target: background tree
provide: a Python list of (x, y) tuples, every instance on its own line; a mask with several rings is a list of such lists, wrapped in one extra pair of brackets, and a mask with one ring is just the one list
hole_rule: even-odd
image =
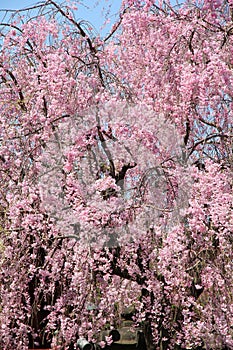
[(125, 307), (133, 305), (135, 311), (131, 318), (144, 329), (148, 349), (233, 349), (232, 267), (233, 262), (232, 245), (232, 7), (231, 1), (188, 1), (174, 7), (167, 1), (123, 0), (119, 20), (105, 38), (93, 37), (91, 27), (75, 18), (75, 7), (49, 0), (25, 12), (16, 12), (7, 23), (1, 23), (1, 52), (0, 65), (1, 87), (0, 102), (1, 220), (0, 319), (1, 331), (0, 344), (3, 349), (24, 349), (59, 345), (61, 349), (74, 349), (78, 338), (85, 337), (97, 343), (100, 330), (107, 327), (118, 327)]

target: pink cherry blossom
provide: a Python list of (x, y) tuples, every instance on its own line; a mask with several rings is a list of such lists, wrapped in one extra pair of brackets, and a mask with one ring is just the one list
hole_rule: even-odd
[(61, 350), (75, 348), (80, 337), (103, 348), (112, 342), (112, 336), (101, 337), (104, 330), (121, 329), (123, 317), (130, 317), (133, 331), (143, 334), (147, 349), (174, 350), (196, 349), (216, 350), (233, 348), (233, 315), (232, 280), (233, 258), (232, 242), (233, 222), (232, 165), (232, 120), (233, 52), (232, 1), (185, 1), (179, 6), (170, 1), (123, 0), (119, 16), (106, 38), (94, 34), (92, 26), (78, 19), (79, 1), (59, 3), (51, 0), (27, 10), (14, 13), (1, 23), (0, 70), (1, 82), (0, 111), (0, 348), (4, 350), (19, 350), (38, 347), (50, 347)]

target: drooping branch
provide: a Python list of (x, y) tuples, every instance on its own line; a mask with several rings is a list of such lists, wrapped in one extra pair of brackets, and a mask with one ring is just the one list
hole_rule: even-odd
[[(8, 69), (5, 69), (6, 73), (9, 75), (18, 91), (19, 98), (19, 102), (18, 103), (24, 113), (25, 111), (26, 113), (27, 109), (25, 102), (23, 93), (14, 74)], [(7, 80), (6, 79), (2, 74), (1, 77), (5, 84), (6, 82), (7, 84)], [(4, 69), (3, 65), (1, 64), (0, 63), (0, 67)]]

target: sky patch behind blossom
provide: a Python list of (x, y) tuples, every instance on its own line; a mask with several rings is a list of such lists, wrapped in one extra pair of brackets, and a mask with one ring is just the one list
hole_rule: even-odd
[[(83, 0), (85, 1), (80, 1), (80, 5), (78, 5), (78, 9), (76, 14), (76, 18), (81, 20), (85, 20), (89, 22), (93, 26), (97, 33), (106, 34), (110, 29), (112, 24), (117, 20), (119, 11), (121, 4), (121, 0), (94, 1), (90, 0)], [(4, 9), (17, 10), (32, 6), (41, 3), (36, 1), (30, 0), (10, 0), (6, 1), (4, 0), (0, 0), (0, 9)], [(0, 19), (3, 19), (4, 13), (0, 14)]]

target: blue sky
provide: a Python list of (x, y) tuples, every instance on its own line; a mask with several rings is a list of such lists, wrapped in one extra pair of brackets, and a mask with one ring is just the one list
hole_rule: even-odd
[[(81, 5), (78, 6), (77, 18), (81, 20), (84, 19), (88, 21), (96, 28), (97, 32), (102, 31), (100, 32), (105, 33), (111, 28), (110, 24), (101, 31), (102, 26), (105, 21), (105, 18), (103, 14), (103, 7), (111, 9), (108, 15), (109, 23), (114, 23), (120, 8), (121, 0), (83, 0)], [(36, 0), (0, 0), (0, 9), (18, 9), (30, 6), (39, 2)], [(62, 2), (61, 0), (57, 2)], [(0, 18), (2, 18), (1, 13)]]

